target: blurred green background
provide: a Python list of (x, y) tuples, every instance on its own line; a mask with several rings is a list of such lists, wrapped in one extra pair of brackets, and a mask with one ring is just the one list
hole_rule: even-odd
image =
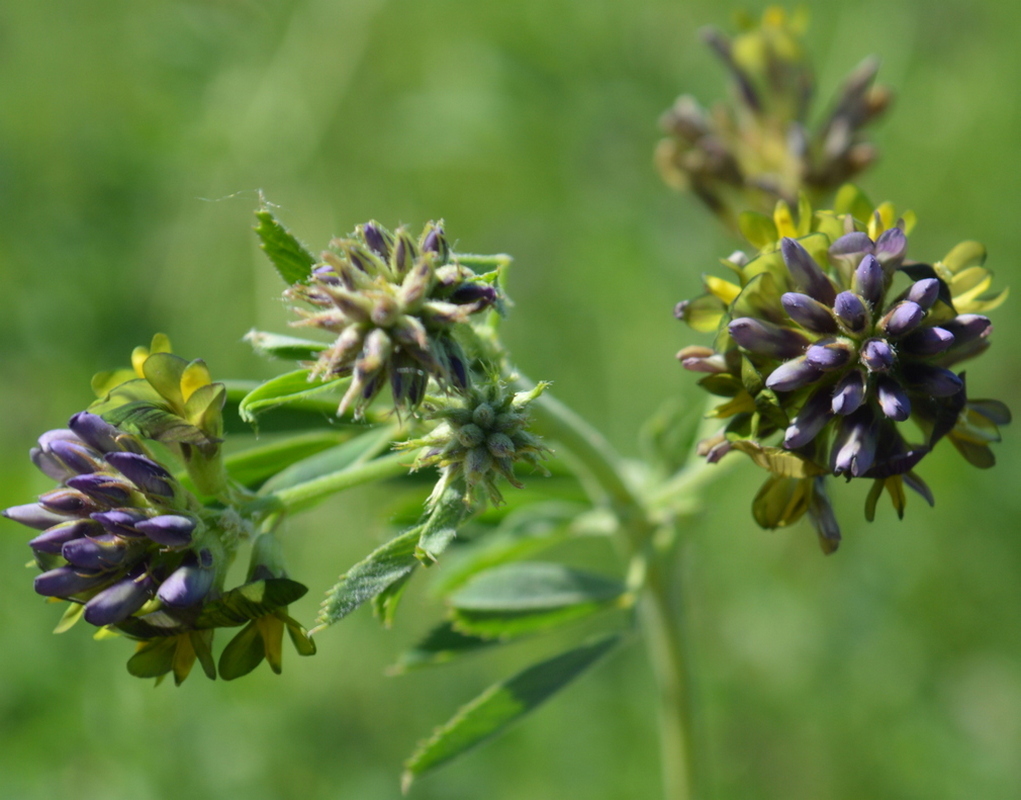
[[(256, 248), (250, 225), (261, 187), (300, 237), (318, 247), (366, 218), (415, 226), (440, 215), (463, 251), (514, 253), (513, 313), (505, 332), (521, 366), (598, 425), (629, 455), (641, 420), (670, 395), (701, 404), (694, 382), (672, 358), (693, 336), (670, 316), (675, 301), (698, 293), (698, 276), (736, 246), (697, 203), (662, 186), (651, 165), (657, 117), (683, 89), (709, 101), (721, 95), (724, 75), (695, 33), (747, 3), (649, 0), (192, 0), (4, 0), (0, 13), (0, 507), (25, 502), (47, 486), (25, 457), (35, 437), (88, 403), (90, 374), (124, 363), (132, 347), (165, 330), (182, 356), (205, 358), (219, 378), (272, 375), (239, 339), (252, 326), (282, 330), (287, 317), (277, 278)], [(1015, 798), (1021, 795), (1021, 503), (1017, 431), (1008, 428), (995, 471), (973, 470), (946, 443), (922, 465), (938, 508), (912, 497), (903, 523), (884, 500), (875, 524), (864, 523), (859, 486), (834, 491), (846, 541), (837, 556), (822, 558), (808, 524), (770, 534), (755, 528), (748, 506), (762, 475), (746, 463), (712, 488), (707, 511), (690, 529), (685, 576), (716, 798)], [(0, 798), (397, 798), (400, 761), (454, 707), (556, 644), (537, 642), (433, 672), (388, 679), (382, 669), (440, 613), (421, 580), (389, 633), (363, 611), (319, 637), (320, 655), (229, 684), (195, 675), (180, 689), (132, 679), (124, 670), (127, 642), (92, 643), (84, 627), (52, 637), (58, 611), (31, 592), (26, 530), (4, 521), (0, 533)], [(910, 243), (914, 258), (933, 260), (965, 237), (985, 241), (999, 285), (1021, 284), (1018, 161), (1021, 5), (1003, 0), (812, 3), (811, 43), (824, 96), (868, 52), (884, 56), (880, 78), (898, 92), (894, 111), (874, 133), (884, 159), (862, 183), (871, 196), (915, 209), (921, 219)], [(631, 646), (503, 738), (415, 785), (418, 798), (656, 798), (659, 788), (653, 687), (642, 647)], [(370, 510), (388, 499), (367, 490), (336, 500), (290, 527), (292, 573), (313, 589), (292, 612), (311, 621), (322, 588), (387, 533)], [(1021, 380), (1016, 299), (995, 313), (994, 349), (968, 369), (971, 394), (1014, 401)]]

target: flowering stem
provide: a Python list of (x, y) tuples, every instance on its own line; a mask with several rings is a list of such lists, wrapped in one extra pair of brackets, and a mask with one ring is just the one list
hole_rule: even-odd
[[(557, 441), (583, 466), (613, 508), (619, 520), (632, 561), (645, 567), (643, 615), (652, 662), (660, 696), (662, 769), (665, 800), (695, 800), (693, 775), (695, 769), (693, 729), (689, 687), (690, 671), (681, 606), (671, 588), (670, 575), (675, 547), (654, 547), (654, 535), (657, 529), (643, 499), (631, 486), (621, 470), (622, 460), (602, 435), (574, 412), (546, 392), (531, 405), (536, 430)], [(524, 377), (517, 381), (523, 389), (531, 385)]]

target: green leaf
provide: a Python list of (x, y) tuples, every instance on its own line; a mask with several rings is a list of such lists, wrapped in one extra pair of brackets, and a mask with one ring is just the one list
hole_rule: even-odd
[(416, 553), (421, 528), (416, 527), (387, 542), (341, 576), (337, 584), (328, 591), (322, 603), (315, 627), (309, 633), (314, 635), (348, 615), (366, 601), (378, 595), (413, 571), (419, 564)]
[(768, 530), (787, 526), (794, 523), (808, 510), (812, 495), (811, 481), (797, 478), (770, 476), (763, 485), (753, 501), (752, 509), (755, 520), (763, 528)]
[(490, 639), (462, 633), (454, 628), (450, 621), (442, 623), (433, 629), (415, 646), (401, 655), (396, 663), (387, 672), (392, 675), (401, 674), (415, 668), (445, 663), (459, 656), (499, 644), (498, 640)]
[(775, 245), (779, 238), (777, 227), (771, 218), (759, 213), (751, 211), (743, 211), (738, 218), (738, 226), (742, 234), (756, 249), (762, 250)]
[(326, 392), (340, 388), (341, 379), (332, 379), (325, 381), (309, 381), (310, 369), (302, 369), (278, 376), (262, 384), (250, 392), (239, 404), (239, 413), (243, 420), (254, 424), (258, 415), (266, 411)]
[(445, 763), (487, 739), (500, 733), (510, 725), (543, 703), (596, 663), (620, 641), (619, 635), (612, 635), (581, 646), (534, 665), (507, 680), (492, 686), (459, 710), (449, 722), (437, 729), (430, 738), (421, 744), (405, 765), (402, 788), (406, 792), (415, 778)]
[(349, 435), (347, 432), (323, 431), (293, 436), (267, 444), (250, 448), (227, 456), (224, 460), (228, 474), (236, 481), (247, 488), (254, 489), (270, 478), (281, 473), (293, 465), (319, 453), (341, 445)]
[(232, 680), (249, 673), (257, 667), (265, 657), (265, 648), (262, 635), (254, 621), (244, 627), (227, 645), (221, 654), (219, 661), (219, 669), (220, 677), (224, 680)]
[(77, 623), (82, 616), (84, 611), (84, 603), (79, 603), (71, 602), (64, 612), (53, 633), (58, 634), (66, 632)]
[(600, 575), (584, 572), (556, 563), (525, 562), (504, 565), (478, 575), (449, 597), (455, 627), (464, 632), (490, 638), (506, 638), (547, 629), (600, 610), (620, 600), (627, 590), (623, 583)]
[(158, 677), (167, 673), (172, 669), (177, 646), (177, 638), (172, 636), (152, 640), (142, 643), (134, 655), (128, 660), (127, 665), (128, 672), (133, 676), (143, 678)]
[[(353, 423), (351, 418), (336, 418), (337, 402), (333, 397), (314, 395), (260, 413), (258, 424), (260, 433), (268, 433), (328, 428), (335, 430), (353, 427), (364, 428), (364, 423)], [(227, 400), (223, 414), (225, 432), (229, 434), (252, 434), (252, 426), (241, 418), (239, 410), (240, 402), (261, 384), (255, 381), (239, 380), (229, 380), (223, 382), (227, 390)]]
[(260, 490), (260, 494), (266, 494), (295, 486), (369, 461), (388, 447), (397, 430), (393, 425), (372, 429), (330, 449), (316, 453), (294, 463), (279, 472), (265, 483)]
[(409, 572), (388, 587), (372, 599), (373, 612), (385, 629), (392, 627), (397, 608), (413, 573)]
[(258, 355), (271, 358), (296, 361), (315, 360), (320, 352), (330, 346), (326, 343), (269, 332), (259, 331), (254, 329), (244, 336), (244, 340), (249, 342)]
[(307, 587), (295, 581), (284, 578), (272, 578), (245, 584), (229, 591), (221, 597), (205, 606), (196, 621), (195, 627), (200, 628), (231, 627), (240, 625), (284, 607), (299, 599), (307, 593)]
[(311, 275), (316, 260), (304, 245), (287, 230), (265, 206), (256, 212), (258, 223), (254, 229), (260, 240), (263, 249), (286, 284), (306, 282)]
[(874, 206), (861, 189), (851, 183), (843, 185), (838, 191), (834, 203), (834, 211), (838, 214), (850, 213), (857, 221), (867, 222), (872, 214)]
[(469, 499), (467, 487), (463, 479), (458, 479), (445, 488), (442, 494), (430, 508), (428, 517), (421, 526), (420, 538), (416, 550), (416, 555), (425, 567), (434, 563), (456, 537), (458, 528), (471, 516), (473, 508), (465, 501)]
[(477, 544), (473, 543), (466, 554), (444, 570), (444, 574), (435, 588), (438, 593), (447, 594), (461, 586), (474, 575), (505, 563), (524, 559), (576, 535), (570, 524), (587, 511), (587, 505), (560, 501), (534, 502), (507, 515), (492, 532), (485, 535)]

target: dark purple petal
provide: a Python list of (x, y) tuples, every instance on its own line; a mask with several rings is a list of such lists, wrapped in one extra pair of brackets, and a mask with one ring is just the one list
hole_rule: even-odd
[(66, 598), (88, 590), (102, 584), (107, 576), (84, 573), (69, 566), (64, 566), (39, 574), (34, 580), (34, 588), (37, 593), (44, 596)]
[(754, 353), (780, 359), (793, 358), (802, 354), (811, 342), (804, 335), (794, 330), (750, 317), (742, 317), (732, 321), (728, 327), (731, 337), (742, 347)]
[(961, 345), (989, 335), (992, 330), (992, 323), (987, 317), (976, 314), (961, 314), (954, 319), (941, 325), (955, 337), (955, 343)]
[(449, 301), (460, 305), (471, 303), (481, 302), (483, 307), (494, 303), (497, 298), (497, 293), (494, 287), (480, 283), (470, 282), (461, 285), (450, 294)]
[(123, 579), (98, 593), (85, 604), (84, 617), (86, 621), (98, 627), (114, 624), (122, 621), (137, 611), (150, 599), (154, 581), (149, 574), (143, 571), (140, 575)]
[(807, 295), (793, 292), (789, 292), (782, 295), (781, 300), (783, 306), (792, 320), (808, 330), (818, 333), (836, 333), (837, 325), (828, 307)]
[(67, 481), (68, 487), (75, 489), (87, 495), (98, 502), (114, 505), (124, 505), (131, 497), (131, 487), (113, 476), (97, 474), (79, 475)]
[(854, 477), (862, 477), (871, 467), (875, 457), (877, 441), (877, 429), (872, 414), (866, 406), (851, 416), (844, 418), (831, 447), (831, 469), (837, 475), (849, 473)]
[(172, 497), (174, 493), (171, 474), (159, 464), (145, 456), (133, 453), (116, 452), (107, 454), (106, 460), (110, 464), (144, 492), (165, 497)]
[(907, 294), (907, 299), (916, 303), (924, 309), (927, 310), (931, 307), (938, 297), (940, 288), (938, 279), (934, 278), (924, 278), (913, 283)]
[(215, 575), (215, 571), (212, 567), (211, 559), (204, 559), (209, 563), (203, 564), (194, 559), (190, 559), (188, 563), (184, 564), (176, 570), (162, 583), (157, 592), (157, 596), (163, 603), (172, 608), (183, 608), (192, 606), (202, 601), (211, 589)]
[(883, 413), (889, 418), (895, 421), (903, 421), (909, 418), (911, 411), (911, 404), (907, 394), (897, 382), (888, 376), (882, 376), (879, 380), (877, 386), (878, 400)]
[(99, 416), (86, 411), (82, 411), (72, 416), (69, 421), (69, 427), (81, 439), (96, 450), (102, 453), (117, 451), (121, 449), (116, 440), (122, 433), (119, 429), (108, 423)]
[(874, 243), (866, 233), (855, 231), (844, 235), (835, 240), (829, 248), (829, 254), (836, 257), (845, 256), (857, 256), (859, 260), (866, 255), (874, 253)]
[(29, 542), (30, 547), (37, 552), (49, 553), (55, 555), (60, 555), (63, 545), (73, 540), (89, 535), (94, 535), (102, 532), (102, 527), (96, 522), (86, 519), (79, 519), (61, 523), (44, 531)]
[(83, 443), (74, 442), (58, 439), (50, 444), (48, 448), (44, 447), (44, 450), (48, 450), (70, 469), (79, 474), (87, 474), (95, 472), (103, 466), (102, 457), (99, 452)]
[(68, 517), (46, 508), (38, 503), (32, 503), (4, 509), (2, 513), (7, 518), (31, 528), (39, 530), (43, 530), (64, 522), (68, 521)]
[(907, 248), (907, 238), (902, 230), (898, 227), (894, 227), (883, 232), (875, 242), (874, 254), (881, 264), (898, 263), (902, 260)]
[(948, 397), (956, 394), (963, 389), (964, 384), (961, 378), (949, 370), (924, 363), (915, 363), (904, 364), (903, 373), (905, 381), (914, 389), (934, 397)]
[(871, 372), (886, 372), (893, 366), (895, 358), (893, 350), (887, 342), (881, 339), (869, 339), (863, 346), (861, 352), (861, 361)]
[(862, 299), (855, 293), (848, 291), (843, 291), (836, 296), (834, 304), (834, 310), (841, 323), (849, 330), (853, 332), (860, 332), (864, 330), (868, 319), (868, 311)]
[(823, 344), (816, 344), (809, 347), (805, 354), (807, 363), (822, 370), (827, 371), (841, 368), (851, 361), (853, 354), (852, 347), (844, 342), (836, 341)]
[(876, 258), (871, 255), (866, 255), (856, 269), (854, 275), (854, 288), (857, 294), (867, 301), (874, 309), (878, 308), (885, 292), (885, 275), (882, 267)]
[(783, 446), (788, 449), (794, 449), (802, 447), (812, 441), (815, 437), (832, 418), (830, 407), (830, 396), (826, 389), (817, 390), (807, 401), (786, 430)]
[(925, 482), (918, 476), (912, 472), (908, 471), (902, 475), (904, 483), (925, 499), (931, 507), (935, 505), (934, 498), (931, 490)]
[(861, 406), (865, 398), (867, 385), (865, 376), (858, 370), (853, 370), (839, 381), (834, 389), (831, 406), (833, 413), (845, 416), (850, 415)]
[(817, 263), (799, 242), (789, 237), (784, 237), (781, 241), (781, 250), (783, 258), (792, 278), (794, 285), (818, 301), (827, 305), (832, 305), (836, 293), (832, 283)]
[(196, 521), (186, 516), (176, 515), (162, 515), (138, 522), (135, 527), (156, 543), (168, 547), (182, 547), (190, 544), (196, 525)]
[(125, 540), (108, 533), (102, 533), (97, 536), (77, 538), (67, 542), (61, 550), (61, 554), (71, 565), (80, 569), (96, 571), (109, 569), (123, 563), (127, 557), (129, 552)]
[(443, 238), (443, 233), (442, 228), (436, 227), (430, 230), (422, 244), (422, 251), (434, 253), (438, 255), (443, 255), (446, 250), (446, 244)]
[(925, 312), (920, 305), (912, 301), (905, 301), (898, 304), (886, 315), (880, 324), (890, 336), (898, 338), (909, 333), (917, 327), (925, 316)]
[(108, 531), (117, 535), (137, 538), (142, 535), (136, 526), (149, 518), (144, 513), (121, 510), (110, 510), (112, 511), (99, 512), (91, 514), (91, 518), (99, 523)]
[(70, 514), (77, 514), (95, 507), (91, 500), (80, 492), (69, 489), (55, 489), (40, 496), (39, 501), (43, 506), (57, 513)]
[(389, 259), (390, 252), (388, 243), (382, 232), (376, 224), (370, 222), (362, 226), (363, 237), (366, 244), (373, 252), (385, 261)]
[(935, 355), (944, 351), (954, 344), (955, 336), (943, 327), (926, 327), (913, 332), (899, 342), (900, 348), (903, 353), (922, 357)]
[(68, 468), (58, 459), (51, 453), (45, 451), (39, 447), (34, 447), (30, 449), (30, 458), (37, 468), (43, 473), (52, 479), (61, 483), (76, 474), (78, 474)]
[(810, 384), (819, 379), (824, 374), (821, 370), (807, 363), (805, 359), (801, 357), (784, 363), (775, 369), (766, 380), (766, 386), (775, 391), (791, 391)]

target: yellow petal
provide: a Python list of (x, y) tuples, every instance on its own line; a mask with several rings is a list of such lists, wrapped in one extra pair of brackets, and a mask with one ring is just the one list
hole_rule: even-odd
[(959, 243), (953, 247), (941, 262), (952, 273), (956, 273), (964, 268), (983, 265), (986, 258), (986, 249), (980, 242), (968, 240)]
[(741, 293), (741, 287), (733, 283), (717, 277), (708, 275), (703, 278), (706, 287), (709, 292), (721, 300), (724, 304), (728, 305)]
[(200, 358), (188, 364), (182, 375), (180, 385), (183, 398), (186, 403), (194, 391), (204, 386), (208, 385), (212, 382), (211, 375), (205, 363)]
[(794, 222), (792, 214), (788, 205), (785, 201), (781, 200), (777, 202), (774, 212), (773, 219), (780, 237), (784, 237), (797, 238), (799, 234)]

